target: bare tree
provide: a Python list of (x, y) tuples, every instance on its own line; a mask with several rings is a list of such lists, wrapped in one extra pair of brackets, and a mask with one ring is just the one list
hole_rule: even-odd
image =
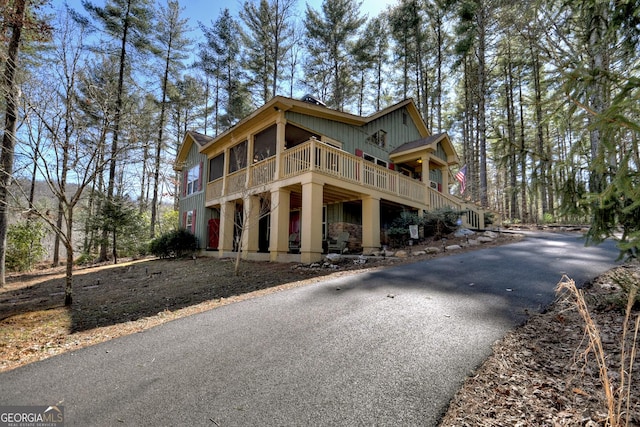
[(254, 230), (259, 227), (260, 220), (269, 216), (274, 207), (271, 203), (270, 193), (263, 191), (255, 191), (244, 190), (242, 193), (242, 202), (240, 211), (235, 212), (234, 217), (234, 226), (235, 230), (234, 237), (234, 245), (236, 249), (236, 256), (234, 269), (234, 273), (237, 277), (240, 273), (241, 254), (247, 250), (246, 243), (249, 231), (258, 232)]

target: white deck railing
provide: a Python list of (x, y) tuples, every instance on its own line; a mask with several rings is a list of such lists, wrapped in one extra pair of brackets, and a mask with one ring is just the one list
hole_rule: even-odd
[(484, 220), (483, 215), (476, 207), (448, 194), (441, 193), (424, 183), (387, 168), (375, 164), (314, 139), (312, 139), (285, 151), (281, 156), (280, 171), (276, 170), (276, 158), (272, 157), (253, 164), (248, 168), (229, 175), (225, 178), (226, 188), (223, 192), (222, 179), (208, 183), (206, 197), (211, 200), (224, 194), (230, 194), (243, 191), (247, 185), (251, 188), (312, 171), (336, 177), (344, 181), (354, 183), (408, 200), (429, 206), (429, 209), (438, 209), (447, 207), (466, 212), (463, 222), (467, 227), (482, 228)]

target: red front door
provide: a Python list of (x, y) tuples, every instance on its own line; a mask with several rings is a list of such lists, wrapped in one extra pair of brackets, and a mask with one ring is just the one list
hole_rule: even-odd
[(219, 241), (219, 233), (220, 219), (210, 219), (208, 222), (208, 248), (218, 249)]

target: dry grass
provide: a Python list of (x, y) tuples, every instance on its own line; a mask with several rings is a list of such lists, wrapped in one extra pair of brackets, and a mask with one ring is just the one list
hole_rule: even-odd
[[(615, 282), (619, 274), (629, 275), (635, 268), (617, 267), (597, 278), (582, 289), (574, 288), (573, 293), (566, 291), (543, 313), (532, 315), (525, 325), (510, 332), (493, 347), (493, 354), (468, 378), (452, 400), (441, 422), (442, 427), (479, 426), (583, 426), (589, 427), (621, 425), (640, 426), (640, 373), (634, 363), (637, 357), (637, 323), (624, 320), (640, 317), (640, 304), (628, 304), (628, 294)], [(582, 310), (590, 315), (591, 331), (585, 332), (585, 320), (576, 308), (575, 291), (582, 295)], [(603, 386), (601, 369), (593, 354), (600, 350), (607, 367), (606, 375), (608, 386)], [(589, 333), (599, 335), (599, 344), (590, 342)], [(619, 399), (614, 402), (608, 399), (615, 398)]]
[(622, 282), (628, 283), (627, 300), (619, 345), (619, 370), (616, 385), (611, 374), (610, 360), (614, 355), (609, 354), (605, 349), (602, 342), (600, 329), (591, 314), (583, 291), (577, 287), (574, 281), (566, 276), (558, 283), (557, 292), (562, 294), (571, 301), (584, 321), (585, 334), (587, 339), (587, 345), (581, 355), (586, 361), (591, 354), (595, 357), (599, 370), (599, 376), (605, 396), (605, 402), (607, 410), (607, 425), (614, 427), (629, 426), (631, 414), (631, 389), (634, 361), (636, 355), (638, 331), (640, 324), (640, 315), (637, 315), (633, 329), (633, 339), (627, 340), (630, 327), (630, 319), (638, 290), (638, 286), (618, 271), (613, 277), (618, 284)]

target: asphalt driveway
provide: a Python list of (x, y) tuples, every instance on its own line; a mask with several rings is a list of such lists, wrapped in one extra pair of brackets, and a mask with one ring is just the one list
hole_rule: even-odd
[(554, 300), (554, 286), (565, 273), (581, 284), (613, 266), (618, 253), (611, 242), (587, 249), (577, 234), (533, 234), (517, 243), (327, 281), (237, 303), (168, 323), (147, 331), (63, 355), (0, 374), (0, 405), (64, 405), (66, 425), (286, 426), (435, 425), (464, 378), (490, 354), (490, 345), (526, 318), (527, 312), (542, 309)]

